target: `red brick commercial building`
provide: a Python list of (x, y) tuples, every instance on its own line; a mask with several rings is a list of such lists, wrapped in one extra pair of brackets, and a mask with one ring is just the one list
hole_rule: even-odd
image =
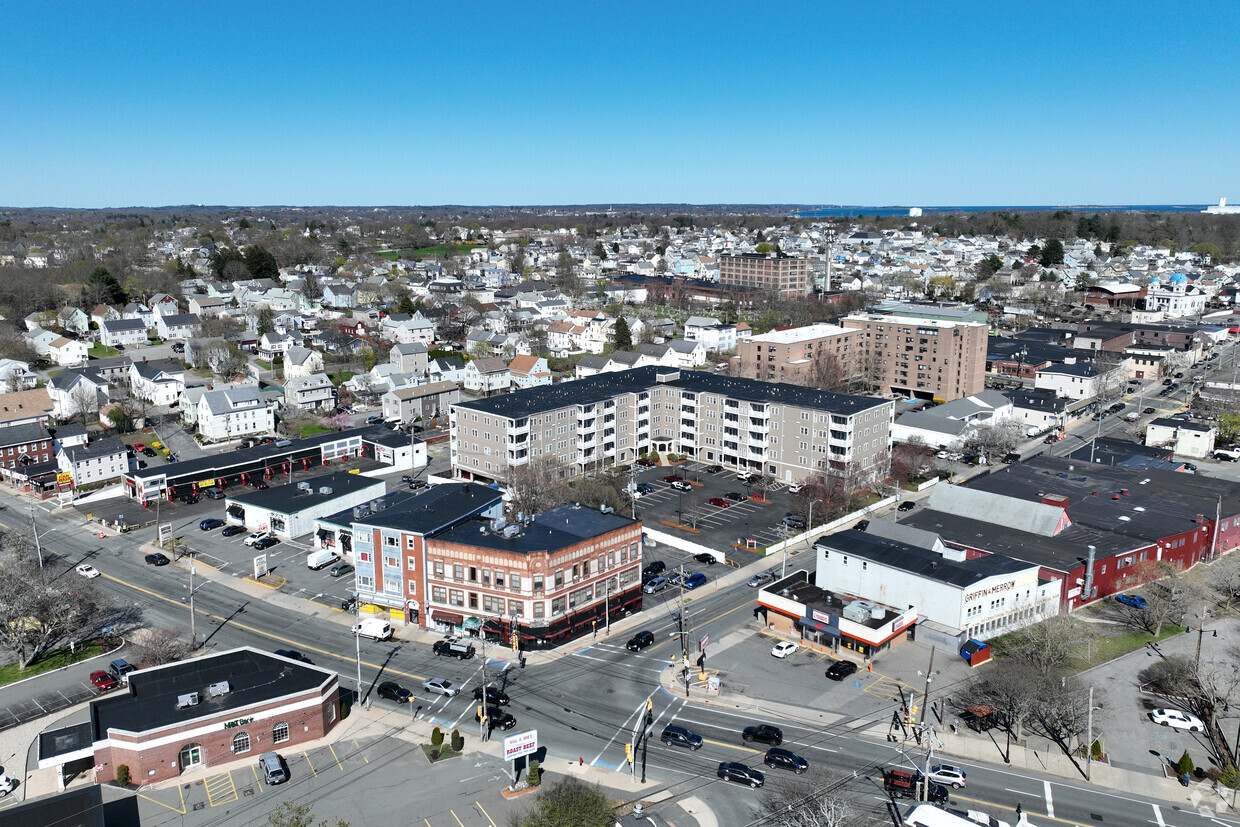
[(96, 782), (115, 780), (118, 766), (126, 765), (133, 783), (144, 784), (175, 778), (198, 768), (205, 768), (272, 751), (280, 752), (325, 736), (340, 719), (338, 675), (329, 670), (246, 647), (129, 673), (128, 684), (91, 703), (91, 722), (40, 736), (39, 768), (75, 764), (95, 767)]

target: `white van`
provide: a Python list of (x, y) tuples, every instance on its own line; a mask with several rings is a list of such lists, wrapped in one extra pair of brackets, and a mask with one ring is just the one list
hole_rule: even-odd
[(319, 570), (334, 563), (339, 559), (335, 552), (324, 549), (313, 551), (307, 555), (307, 566), (312, 570)]

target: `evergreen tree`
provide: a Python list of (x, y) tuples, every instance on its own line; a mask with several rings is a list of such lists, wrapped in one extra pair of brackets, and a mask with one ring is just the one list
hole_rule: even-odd
[(1039, 260), (1039, 264), (1044, 267), (1048, 267), (1063, 264), (1064, 258), (1064, 250), (1062, 242), (1055, 238), (1051, 238), (1046, 243), (1041, 252)]
[(254, 278), (263, 278), (278, 279), (278, 265), (273, 255), (263, 247), (256, 245), (246, 247), (243, 253), (243, 261)]
[(260, 337), (265, 333), (274, 331), (274, 311), (268, 306), (264, 306), (259, 310), (258, 319), (257, 333)]
[(630, 350), (632, 347), (632, 340), (630, 328), (626, 320), (621, 316), (617, 321), (614, 327), (614, 345), (617, 350)]

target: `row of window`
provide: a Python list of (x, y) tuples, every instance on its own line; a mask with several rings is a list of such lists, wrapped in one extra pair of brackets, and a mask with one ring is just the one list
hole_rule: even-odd
[[(251, 748), (251, 735), (244, 730), (234, 735), (232, 743), (232, 753), (237, 754), (249, 752)], [(272, 743), (277, 744), (286, 742), (290, 739), (288, 722), (279, 722), (272, 729)]]

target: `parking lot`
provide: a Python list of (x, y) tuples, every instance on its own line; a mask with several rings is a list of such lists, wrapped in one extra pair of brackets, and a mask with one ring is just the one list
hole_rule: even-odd
[[(660, 466), (640, 469), (635, 475), (636, 483), (649, 485), (652, 491), (637, 498), (637, 516), (651, 525), (664, 521), (696, 528), (699, 534), (686, 533), (685, 537), (708, 547), (728, 550), (729, 557), (743, 557), (743, 563), (754, 559), (731, 547), (751, 539), (753, 547), (764, 547), (798, 532), (783, 524), (782, 519), (791, 511), (791, 495), (786, 484), (775, 483), (766, 492), (767, 503), (749, 499), (757, 492), (753, 485), (737, 480), (735, 472), (725, 470), (712, 474), (705, 472), (709, 464), (693, 461), (674, 466)], [(689, 490), (679, 490), (663, 479), (668, 476), (680, 476), (689, 486)], [(725, 506), (710, 504), (713, 497), (729, 504)]]

